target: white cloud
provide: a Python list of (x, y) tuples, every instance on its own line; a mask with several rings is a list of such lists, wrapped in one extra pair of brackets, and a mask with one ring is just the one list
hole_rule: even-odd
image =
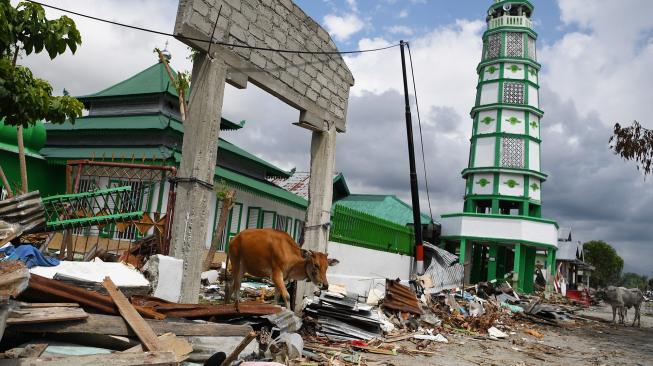
[(348, 4), (352, 11), (357, 12), (358, 12), (358, 9), (356, 0), (346, 0), (347, 4)]
[(387, 28), (387, 31), (392, 34), (405, 35), (413, 35), (414, 31), (409, 27), (401, 25), (396, 25)]
[(339, 41), (346, 41), (353, 35), (363, 29), (364, 23), (357, 15), (351, 14), (343, 16), (338, 16), (333, 14), (324, 15), (323, 21), (324, 25), (329, 33), (335, 37)]
[[(166, 41), (170, 42), (169, 49), (173, 55), (172, 66), (180, 70), (190, 70), (190, 62), (185, 58), (188, 54), (187, 47), (173, 38), (107, 24), (73, 15), (66, 14), (74, 20), (82, 36), (82, 44), (74, 55), (68, 52), (51, 61), (46, 52), (36, 55), (31, 55), (21, 59), (20, 63), (31, 68), (36, 75), (51, 82), (55, 93), (60, 94), (64, 87), (73, 95), (81, 95), (98, 91), (124, 79), (157, 62), (157, 56), (152, 52), (155, 47), (163, 48)], [(173, 2), (167, 2), (155, 0), (140, 0), (137, 6), (130, 6), (129, 11), (125, 11), (124, 3), (100, 0), (77, 1), (73, 0), (48, 1), (59, 7), (99, 17), (148, 28), (165, 31), (172, 31), (176, 14), (177, 4)], [(46, 13), (49, 18), (55, 18), (64, 14), (46, 7)]]
[[(484, 22), (457, 21), (456, 23), (445, 27), (438, 28), (414, 40), (410, 44), (412, 53), (420, 105), (423, 112), (435, 106), (449, 106), (462, 116), (467, 115), (474, 102), (477, 77), (475, 70), (481, 55), (481, 32)], [(368, 53), (344, 58), (357, 81), (351, 91), (352, 95), (359, 96), (366, 92), (378, 94), (393, 90), (403, 93), (400, 58), (398, 48), (393, 48), (382, 52)], [(359, 48), (363, 49), (387, 46), (391, 43), (382, 38), (366, 39), (359, 41)], [(468, 133), (472, 123), (462, 123), (457, 130), (462, 134)]]
[(650, 71), (653, 60), (653, 42), (645, 37), (653, 28), (653, 23), (650, 19), (650, 15), (653, 11), (653, 2), (642, 0), (631, 0), (615, 2), (598, 2), (587, 0), (559, 0), (562, 21), (567, 26), (576, 26), (579, 30), (568, 32), (553, 44), (541, 47), (540, 60), (543, 65), (542, 80), (563, 97), (574, 99), (582, 114), (597, 110), (600, 122), (611, 125), (618, 121), (628, 123), (635, 119), (641, 120), (653, 128), (653, 121), (648, 121), (650, 86), (653, 82), (653, 75)]
[(398, 15), (399, 18), (406, 18), (408, 15), (408, 11), (405, 9), (404, 9), (400, 11)]

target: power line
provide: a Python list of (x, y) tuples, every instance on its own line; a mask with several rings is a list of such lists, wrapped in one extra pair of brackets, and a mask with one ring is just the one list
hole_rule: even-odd
[(409, 59), (411, 68), (411, 72), (415, 98), (415, 102), (418, 121), (420, 139), (422, 159), (423, 163), (424, 175), (427, 198), (431, 220), (433, 221), (433, 215), (431, 206), (429, 189), (425, 159), (424, 147), (420, 114), (419, 109), (415, 78), (411, 52), (410, 45), (407, 41), (406, 44), (408, 49)]
[(259, 47), (242, 44), (236, 44), (212, 40), (203, 39), (192, 37), (188, 37), (177, 35), (170, 33), (117, 22), (81, 13), (32, 0), (26, 0), (32, 3), (67, 13), (106, 23), (114, 25), (151, 33), (193, 41), (210, 43), (229, 47), (251, 49), (255, 50), (277, 52), (282, 53), (305, 54), (323, 54), (327, 55), (338, 54), (355, 54), (373, 52), (385, 50), (399, 46), (399, 42), (388, 46), (371, 49), (348, 51), (313, 51), (291, 50), (278, 49), (265, 47)]

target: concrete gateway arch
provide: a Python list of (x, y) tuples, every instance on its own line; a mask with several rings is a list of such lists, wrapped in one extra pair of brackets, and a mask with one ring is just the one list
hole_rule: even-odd
[[(336, 132), (345, 132), (347, 106), (350, 88), (355, 83), (352, 75), (327, 32), (290, 0), (180, 0), (174, 34), (183, 42), (202, 52), (194, 62), (192, 78), (193, 85), (186, 122), (179, 176), (172, 236), (171, 255), (184, 260), (184, 272), (181, 302), (197, 302), (204, 240), (210, 228), (208, 221), (209, 200), (214, 193), (212, 188), (217, 146), (225, 83), (243, 89), (251, 82), (299, 111), (298, 118), (292, 123), (311, 130), (311, 175), (305, 237), (306, 249), (326, 251), (332, 194), (332, 175), (334, 170)], [(281, 52), (277, 50), (300, 51), (296, 52)]]

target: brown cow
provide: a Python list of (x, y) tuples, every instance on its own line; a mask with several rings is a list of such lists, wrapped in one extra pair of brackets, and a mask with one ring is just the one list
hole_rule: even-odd
[(338, 259), (328, 259), (326, 254), (301, 249), (287, 232), (266, 228), (264, 229), (248, 229), (241, 232), (229, 242), (229, 255), (232, 266), (233, 281), (231, 294), (235, 294), (236, 303), (239, 299), (239, 293), (242, 276), (246, 272), (254, 276), (271, 278), (278, 292), (283, 298), (287, 308), (289, 308), (289, 295), (284, 282), (286, 280), (308, 280), (323, 289), (328, 288), (328, 281), (326, 275), (327, 268), (338, 263)]

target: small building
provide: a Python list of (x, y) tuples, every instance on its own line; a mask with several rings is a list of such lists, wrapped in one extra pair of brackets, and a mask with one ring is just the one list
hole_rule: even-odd
[(558, 250), (556, 256), (556, 275), (555, 279), (557, 288), (561, 288), (563, 281), (568, 293), (571, 290), (580, 290), (589, 289), (589, 278), (594, 267), (584, 261), (584, 252), (583, 243), (572, 239), (570, 228), (561, 228), (558, 243)]

